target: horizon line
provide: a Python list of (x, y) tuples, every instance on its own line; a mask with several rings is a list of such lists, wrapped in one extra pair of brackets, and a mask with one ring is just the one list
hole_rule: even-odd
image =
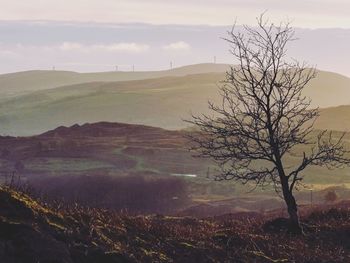
[[(8, 72), (0, 72), (0, 76), (3, 75), (21, 73), (36, 71), (53, 72), (68, 72), (80, 74), (106, 73), (136, 73), (155, 72), (170, 71), (182, 68), (194, 66), (207, 65), (216, 65), (223, 66), (225, 65), (230, 66), (234, 66), (234, 64), (226, 63), (201, 62), (203, 63), (198, 63), (188, 64), (176, 66), (172, 68), (165, 68), (150, 70), (121, 70), (99, 71), (79, 71), (71, 70), (57, 69), (56, 67), (49, 69), (32, 69), (16, 71)], [(316, 67), (315, 68), (316, 70), (336, 74), (343, 76), (350, 79), (350, 75), (343, 73), (338, 72), (336, 71), (328, 70)], [(220, 73), (218, 72), (205, 72), (208, 73)], [(204, 73), (192, 73), (195, 74), (206, 74)], [(112, 67), (117, 65), (110, 65)]]

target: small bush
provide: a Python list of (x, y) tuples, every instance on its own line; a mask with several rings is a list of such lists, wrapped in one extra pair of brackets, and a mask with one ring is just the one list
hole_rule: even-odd
[(329, 203), (333, 203), (334, 202), (338, 199), (338, 195), (337, 194), (334, 190), (331, 190), (327, 192), (324, 197), (325, 202)]

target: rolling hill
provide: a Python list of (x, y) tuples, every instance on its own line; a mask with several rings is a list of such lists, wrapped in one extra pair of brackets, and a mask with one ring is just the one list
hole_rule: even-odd
[(341, 131), (349, 132), (350, 130), (350, 105), (340, 105), (342, 106), (333, 107), (322, 109), (320, 111), (320, 116), (315, 124), (315, 128), (320, 129), (336, 130)]
[[(118, 123), (101, 122), (92, 124), (76, 125), (69, 127), (60, 127), (37, 136), (23, 137), (0, 137), (0, 175), (10, 174), (14, 171), (27, 181), (34, 182), (48, 178), (78, 178), (82, 176), (109, 176), (113, 177), (130, 176), (144, 176), (151, 178), (180, 176), (186, 180), (191, 188), (191, 192), (194, 198), (204, 197), (209, 199), (218, 197), (223, 198), (244, 193), (246, 198), (247, 188), (233, 182), (213, 182), (211, 175), (216, 173), (216, 167), (208, 159), (193, 158), (187, 147), (188, 142), (185, 138), (186, 131), (172, 131), (154, 127)], [(322, 189), (332, 185), (348, 185), (350, 181), (349, 173), (350, 167), (330, 171), (324, 167), (310, 167), (302, 173), (307, 175), (303, 183), (308, 184), (313, 184), (314, 189)], [(294, 153), (287, 156), (285, 160), (288, 167), (298, 165), (302, 151), (308, 150), (304, 146), (296, 148)], [(265, 188), (259, 193), (270, 200), (274, 190)], [(231, 202), (231, 208), (245, 206), (250, 207), (248, 200), (240, 200), (240, 204)], [(345, 138), (349, 146), (350, 134), (348, 133)], [(333, 136), (341, 136), (340, 131)], [(260, 201), (264, 200), (260, 197)]]
[(81, 83), (96, 82), (101, 81), (106, 82), (125, 81), (158, 78), (168, 76), (184, 76), (190, 74), (199, 74), (217, 72), (224, 72), (230, 67), (226, 64), (200, 64), (198, 65), (191, 65), (172, 69), (172, 70), (140, 72), (125, 72), (121, 71), (111, 72), (89, 73), (80, 73), (67, 71), (41, 70), (37, 70), (13, 73), (5, 74), (0, 75), (0, 94), (3, 96), (13, 96), (34, 91), (55, 88), (61, 86), (67, 86)]
[(19, 168), (20, 175), (30, 178), (45, 176), (78, 175), (89, 175), (102, 174), (116, 176), (141, 173), (147, 173), (155, 176), (168, 175), (174, 173), (185, 173), (205, 174), (208, 165), (207, 161), (191, 158), (191, 155), (185, 147), (184, 133), (180, 131), (170, 131), (159, 128), (146, 126), (117, 123), (100, 122), (91, 124), (77, 125), (66, 127), (62, 126), (37, 136), (25, 137), (0, 137), (0, 170), (3, 174), (17, 169), (16, 164), (20, 163)]
[[(38, 90), (11, 97), (3, 97), (0, 101), (0, 133), (4, 134), (24, 136), (38, 134), (62, 125), (82, 124), (88, 122), (106, 121), (148, 125), (171, 129), (180, 129), (188, 127), (182, 119), (189, 119), (192, 114), (208, 113), (207, 101), (220, 102), (218, 86), (224, 78), (224, 69), (228, 65), (203, 64), (189, 66), (168, 71), (152, 72), (137, 72), (89, 73), (83, 74), (68, 72), (26, 72), (13, 74), (11, 82), (7, 76), (0, 76), (0, 83), (5, 79), (16, 89), (25, 90), (23, 82), (29, 83), (27, 87)], [(306, 89), (304, 94), (313, 100), (312, 106), (331, 107), (350, 104), (350, 79), (346, 77), (335, 73), (319, 71), (318, 76)], [(350, 124), (347, 120), (347, 107), (323, 109), (321, 118), (316, 124), (316, 128), (325, 129), (350, 130)], [(57, 87), (54, 85), (77, 81), (89, 81), (90, 79), (95, 81)], [(128, 78), (135, 80), (121, 81)], [(110, 81), (114, 78), (120, 81)], [(215, 73), (202, 73), (211, 71)], [(29, 81), (29, 77), (34, 82)]]
[(37, 134), (61, 125), (71, 125), (78, 123), (105, 121), (120, 122), (148, 125), (171, 129), (178, 129), (187, 127), (182, 118), (189, 118), (189, 113), (193, 110), (197, 112), (207, 112), (207, 100), (210, 98), (214, 99), (218, 98), (217, 94), (216, 83), (222, 79), (223, 74), (217, 73), (200, 75), (191, 75), (183, 77), (171, 77), (125, 82), (114, 82), (110, 83), (98, 82), (81, 84), (36, 92), (9, 100), (0, 104), (0, 124), (0, 130), (2, 134), (21, 135), (30, 135)]

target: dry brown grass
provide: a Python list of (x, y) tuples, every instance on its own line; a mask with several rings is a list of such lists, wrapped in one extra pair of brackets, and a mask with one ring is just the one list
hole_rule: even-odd
[[(290, 235), (283, 226), (277, 224), (275, 220), (269, 224), (277, 227), (267, 230), (263, 227), (267, 220), (272, 220), (262, 216), (243, 216), (229, 215), (208, 218), (202, 220), (186, 217), (148, 216), (131, 216), (106, 210), (83, 207), (76, 204), (62, 205), (64, 204), (48, 205), (35, 201), (25, 194), (21, 194), (13, 190), (1, 189), (2, 195), (6, 196), (10, 203), (16, 203), (16, 210), (29, 209), (33, 211), (33, 217), (25, 219), (26, 224), (34, 225), (42, 231), (52, 234), (54, 238), (64, 241), (69, 249), (72, 259), (76, 262), (109, 262), (350, 262), (350, 210), (346, 208), (338, 208), (316, 211), (303, 218), (305, 235), (301, 236)], [(7, 213), (1, 208), (1, 216), (7, 216), (6, 220), (19, 220), (17, 212), (17, 218), (11, 218), (11, 214)]]

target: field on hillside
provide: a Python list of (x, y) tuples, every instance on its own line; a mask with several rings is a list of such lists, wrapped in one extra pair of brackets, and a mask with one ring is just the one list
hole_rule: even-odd
[[(57, 127), (63, 125), (69, 126), (78, 123), (105, 121), (147, 125), (174, 130), (189, 127), (182, 119), (189, 119), (192, 113), (196, 114), (209, 113), (207, 101), (220, 102), (218, 87), (225, 78), (225, 70), (230, 66), (219, 64), (200, 64), (166, 71), (152, 72), (124, 72), (90, 73), (81, 74), (72, 72), (41, 71), (27, 72), (0, 75), (0, 93), (2, 96), (0, 100), (0, 134), (5, 135), (35, 135)], [(344, 76), (329, 72), (319, 71), (318, 75), (305, 90), (304, 94), (313, 100), (312, 107), (335, 107), (337, 108), (323, 109), (320, 118), (315, 127), (321, 129), (350, 130), (350, 124), (347, 116), (350, 111), (350, 106), (336, 107), (342, 105), (350, 105), (350, 79)], [(4, 91), (14, 94), (2, 94)]]
[(199, 65), (192, 65), (170, 70), (158, 71), (153, 71), (131, 72), (125, 71), (106, 72), (86, 73), (82, 73), (67, 71), (59, 71), (53, 70), (49, 71), (41, 70), (36, 70), (5, 74), (0, 75), (0, 94), (2, 95), (2, 99), (7, 96), (12, 97), (18, 95), (37, 91), (50, 89), (62, 86), (67, 86), (81, 83), (98, 82), (108, 82), (127, 81), (148, 79), (175, 76), (184, 76), (190, 74), (195, 74), (212, 73), (216, 72), (220, 73), (225, 72), (228, 68), (228, 64), (201, 64)]

